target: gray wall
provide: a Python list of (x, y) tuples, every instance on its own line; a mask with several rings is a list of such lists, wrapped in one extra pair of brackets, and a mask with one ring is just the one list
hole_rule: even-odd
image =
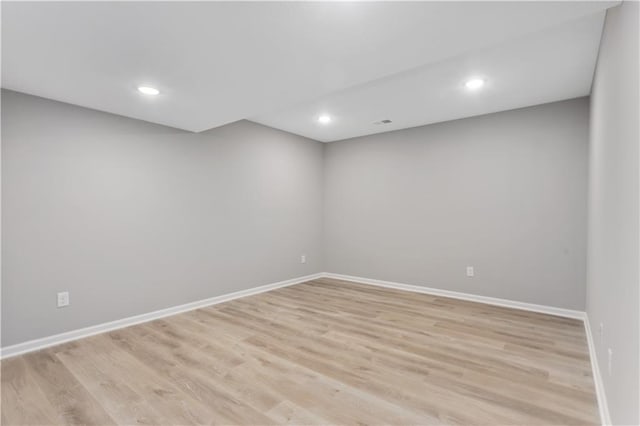
[[(199, 134), (194, 134), (13, 92), (2, 91), (2, 257), (2, 346), (124, 317), (321, 271), (322, 181), (323, 144), (246, 121)], [(56, 291), (70, 290), (71, 306), (56, 309)], [(307, 253), (308, 263), (300, 264), (300, 254)]]
[[(584, 309), (588, 100), (579, 99), (338, 142), (326, 145), (246, 121), (199, 134), (193, 134), (4, 90), (2, 99), (3, 147), (3, 255), (2, 346), (323, 270), (573, 309)], [(55, 292), (70, 290), (71, 307), (56, 309)], [(474, 279), (464, 276), (467, 264), (477, 268)], [(308, 254), (308, 264), (299, 264), (301, 253)]]
[[(639, 362), (640, 283), (639, 268), (639, 196), (640, 190), (639, 177), (640, 114), (639, 23), (640, 8), (638, 3), (624, 2), (621, 6), (608, 9), (592, 92), (591, 107), (589, 206), (589, 233), (587, 296), (587, 312), (594, 337), (600, 371), (603, 379), (613, 424), (640, 425)], [(613, 350), (611, 375), (608, 370), (608, 348)], [(598, 330), (601, 322), (604, 326), (602, 339)]]
[[(588, 99), (573, 100), (330, 143), (325, 150), (325, 269), (332, 272), (579, 310), (585, 307), (585, 289)], [(466, 278), (466, 265), (475, 266), (475, 278)]]

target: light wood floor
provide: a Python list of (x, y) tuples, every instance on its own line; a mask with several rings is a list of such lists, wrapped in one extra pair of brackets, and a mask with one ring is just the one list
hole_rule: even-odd
[(505, 308), (325, 279), (321, 279), (123, 329), (2, 361), (2, 424), (198, 424), (257, 425), (290, 424), (522, 424), (598, 424), (598, 415), (584, 329), (580, 321)]

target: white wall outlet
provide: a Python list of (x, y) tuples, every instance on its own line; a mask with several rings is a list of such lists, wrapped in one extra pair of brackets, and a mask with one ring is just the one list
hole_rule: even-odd
[(61, 292), (57, 293), (57, 306), (58, 308), (68, 306), (70, 302), (69, 301), (69, 292)]
[(600, 344), (601, 343), (603, 342), (604, 324), (601, 322), (600, 322), (598, 331), (600, 340)]
[(469, 277), (474, 277), (474, 267), (472, 266), (467, 266), (466, 269), (466, 276)]
[(610, 377), (612, 374), (612, 364), (613, 352), (611, 348), (608, 348), (608, 373)]
[(300, 263), (305, 264), (306, 262), (306, 254), (302, 254), (300, 258)]

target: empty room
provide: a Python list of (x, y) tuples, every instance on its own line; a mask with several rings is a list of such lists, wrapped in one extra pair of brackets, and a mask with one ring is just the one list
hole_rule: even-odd
[(611, 425), (640, 425), (640, 2), (632, 1), (379, 2), (1, 1), (1, 383), (0, 424), (5, 425)]

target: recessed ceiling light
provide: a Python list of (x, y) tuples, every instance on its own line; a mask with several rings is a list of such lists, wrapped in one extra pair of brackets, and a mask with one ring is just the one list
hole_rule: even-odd
[(157, 95), (160, 93), (159, 90), (153, 87), (145, 86), (140, 86), (136, 89), (138, 89), (138, 91), (146, 95)]
[(330, 123), (332, 119), (331, 118), (330, 116), (325, 114), (326, 115), (320, 115), (318, 118), (318, 122), (322, 124), (326, 124)]
[(483, 79), (477, 78), (473, 78), (468, 80), (465, 82), (465, 87), (470, 90), (475, 90), (479, 89), (484, 86), (485, 82)]

